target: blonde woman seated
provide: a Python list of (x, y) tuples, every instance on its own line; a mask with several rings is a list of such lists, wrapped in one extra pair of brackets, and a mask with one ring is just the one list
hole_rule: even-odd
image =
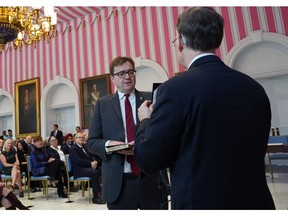
[(19, 190), (19, 195), (20, 197), (24, 197), (24, 192), (22, 186), (22, 178), (20, 168), (20, 164), (18, 158), (17, 153), (12, 143), (12, 141), (11, 139), (7, 139), (4, 144), (2, 153), (0, 156), (1, 161), (4, 167), (4, 169), (3, 170), (5, 175), (11, 175), (12, 179), (11, 186), (14, 190), (15, 186), (15, 182), (18, 186)]

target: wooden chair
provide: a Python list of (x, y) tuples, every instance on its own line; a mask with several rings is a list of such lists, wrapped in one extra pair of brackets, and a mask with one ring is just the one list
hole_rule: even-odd
[(32, 168), (32, 164), (31, 161), (30, 156), (27, 156), (27, 166), (28, 172), (27, 170), (28, 179), (27, 177), (28, 183), (28, 199), (32, 199), (30, 197), (30, 182), (33, 181), (42, 181), (43, 189), (43, 195), (46, 194), (47, 196), (47, 201), (48, 199), (48, 183), (51, 177), (49, 176), (35, 176), (31, 175)]
[(68, 182), (68, 186), (67, 190), (68, 194), (68, 199), (67, 203), (70, 203), (74, 201), (70, 201), (70, 182), (74, 182), (78, 183), (79, 182), (81, 183), (82, 193), (82, 197), (86, 196), (85, 195), (85, 188), (86, 182), (88, 185), (88, 189), (89, 203), (91, 203), (91, 197), (90, 186), (90, 182), (91, 178), (89, 177), (80, 177), (75, 179), (74, 176), (69, 176), (69, 172), (72, 172), (72, 166), (70, 158), (69, 154), (65, 155), (65, 160), (66, 170)]

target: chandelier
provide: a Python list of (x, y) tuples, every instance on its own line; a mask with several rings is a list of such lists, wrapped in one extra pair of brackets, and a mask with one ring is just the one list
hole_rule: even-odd
[(0, 53), (4, 48), (7, 43), (13, 41), (13, 45), (15, 49), (22, 50), (22, 44), (28, 45), (33, 44), (35, 49), (37, 47), (37, 43), (43, 38), (49, 44), (49, 39), (54, 37), (55, 28), (54, 28), (57, 21), (57, 14), (53, 6), (44, 6), (44, 16), (40, 16), (40, 11), (41, 7), (36, 7), (16, 6), (6, 7), (0, 6)]

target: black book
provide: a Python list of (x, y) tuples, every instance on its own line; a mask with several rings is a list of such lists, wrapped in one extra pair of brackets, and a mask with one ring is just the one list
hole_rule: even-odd
[(126, 149), (133, 148), (133, 145), (131, 145), (127, 143), (123, 143), (123, 144), (114, 145), (108, 146), (106, 146), (106, 150), (107, 148), (106, 152), (112, 152)]

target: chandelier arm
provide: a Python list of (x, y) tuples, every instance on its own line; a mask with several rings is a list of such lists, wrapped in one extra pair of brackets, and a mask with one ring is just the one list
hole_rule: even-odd
[(55, 30), (55, 25), (57, 22), (57, 13), (53, 6), (52, 9), (53, 21), (51, 15), (47, 15), (47, 16), (40, 14), (40, 8), (36, 8), (21, 6), (0, 6), (0, 41), (1, 43), (0, 52), (2, 51), (7, 43), (13, 41), (13, 48), (21, 50), (22, 48), (22, 43), (27, 46), (33, 44), (35, 49), (38, 42), (43, 38), (48, 44), (50, 39), (50, 38), (54, 38)]

